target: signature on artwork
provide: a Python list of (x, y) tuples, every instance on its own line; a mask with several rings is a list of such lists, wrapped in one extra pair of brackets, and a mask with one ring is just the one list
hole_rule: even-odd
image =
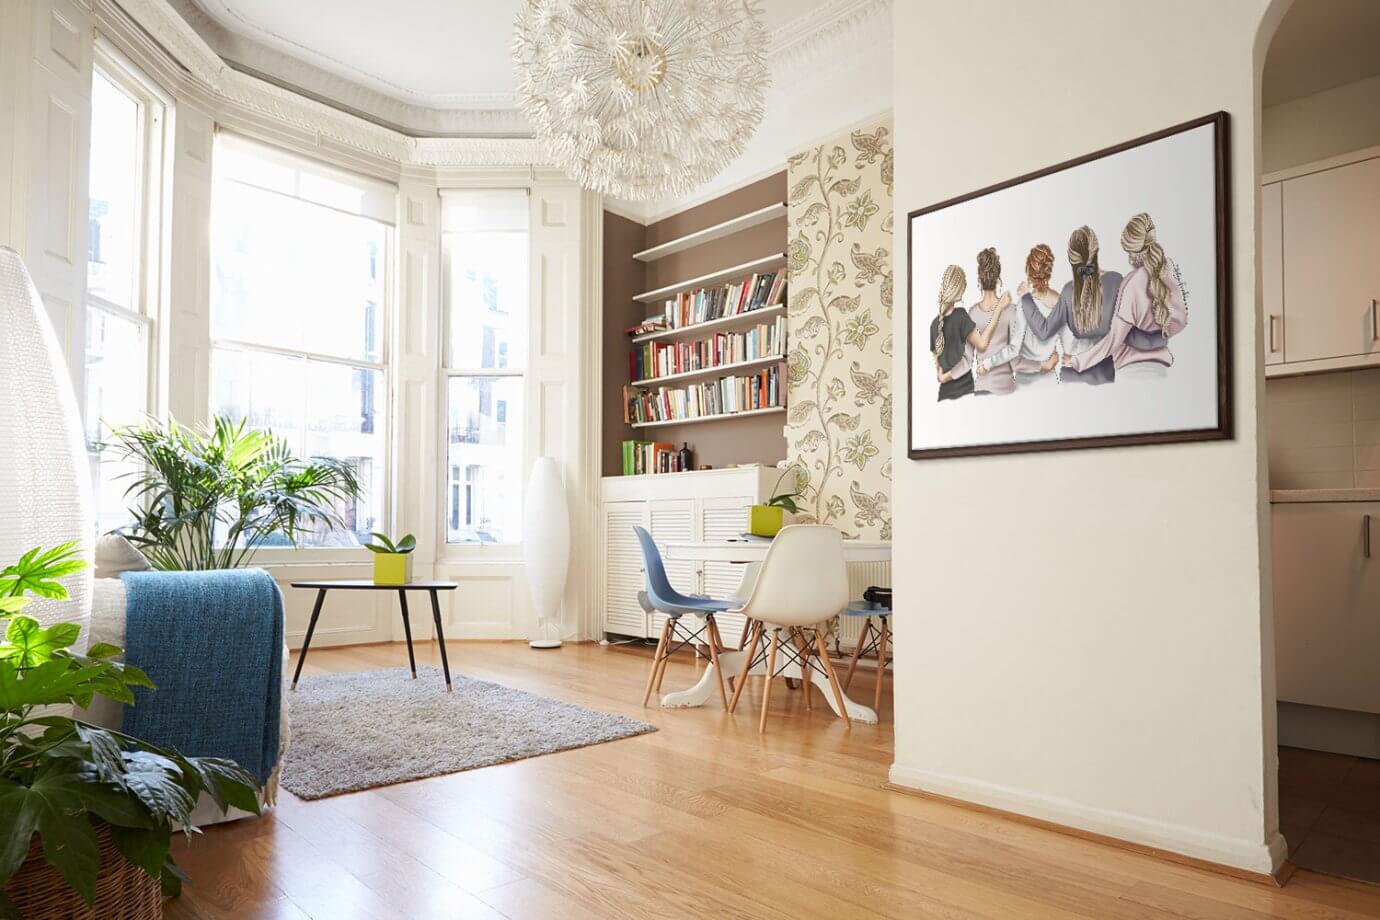
[(1175, 278), (1180, 290), (1182, 298), (1187, 306), (1189, 298), (1189, 291), (1183, 279), (1180, 266), (1175, 262), (1173, 266)]

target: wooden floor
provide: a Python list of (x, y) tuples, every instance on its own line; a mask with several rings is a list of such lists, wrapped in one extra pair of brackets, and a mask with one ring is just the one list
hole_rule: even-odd
[[(582, 645), (541, 653), (519, 644), (449, 643), (451, 665), (459, 672), (609, 711), (647, 717), (662, 729), (653, 734), (520, 762), (308, 803), (287, 795), (267, 818), (218, 826), (176, 847), (176, 858), (193, 880), (166, 914), (178, 918), (459, 918), (565, 920), (644, 918), (1106, 918), (1380, 918), (1380, 889), (1301, 870), (1283, 890), (1180, 866), (939, 802), (882, 790), (893, 746), (890, 722), (845, 730), (816, 695), (813, 713), (803, 711), (800, 693), (777, 687), (767, 736), (755, 731), (761, 681), (753, 679), (736, 719), (717, 708), (665, 711), (639, 707), (650, 652)], [(406, 664), (402, 645), (313, 650), (305, 673)], [(696, 674), (688, 660), (670, 666), (665, 688), (687, 685)], [(871, 698), (870, 674), (859, 673), (853, 694)], [(434, 644), (418, 662), (437, 663)]]

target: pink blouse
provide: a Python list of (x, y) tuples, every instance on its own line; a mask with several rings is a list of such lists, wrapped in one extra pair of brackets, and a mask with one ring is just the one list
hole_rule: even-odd
[[(1123, 280), (1117, 296), (1117, 302), (1108, 333), (1088, 350), (1073, 356), (1071, 367), (1082, 373), (1111, 355), (1117, 369), (1140, 362), (1151, 361), (1171, 366), (1174, 358), (1166, 345), (1168, 338), (1179, 333), (1187, 324), (1187, 308), (1172, 263), (1167, 263), (1161, 273), (1169, 292), (1168, 302), (1169, 316), (1167, 328), (1163, 328), (1155, 321), (1148, 270), (1142, 265), (1135, 267)], [(1163, 332), (1165, 344), (1149, 349), (1133, 348), (1125, 342), (1133, 327), (1150, 332)]]

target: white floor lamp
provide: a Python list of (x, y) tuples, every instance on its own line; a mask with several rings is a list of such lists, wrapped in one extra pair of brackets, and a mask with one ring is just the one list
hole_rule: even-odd
[(524, 506), (523, 525), (524, 566), (533, 607), (541, 625), (541, 637), (529, 641), (531, 648), (559, 648), (562, 644), (560, 637), (549, 638), (548, 624), (554, 620), (560, 633), (560, 610), (567, 577), (570, 548), (570, 518), (560, 471), (555, 459), (540, 456), (535, 462), (528, 481)]

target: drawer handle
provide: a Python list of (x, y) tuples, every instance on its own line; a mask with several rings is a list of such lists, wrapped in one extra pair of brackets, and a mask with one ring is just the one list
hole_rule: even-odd
[(1365, 558), (1371, 558), (1371, 515), (1367, 514), (1363, 516), (1363, 553)]
[(1277, 333), (1279, 329), (1280, 317), (1276, 314), (1270, 314), (1268, 318), (1269, 322), (1269, 352), (1272, 354), (1280, 352)]
[(1372, 330), (1372, 340), (1380, 339), (1380, 327), (1377, 326), (1377, 300), (1372, 298), (1370, 311), (1370, 315)]

